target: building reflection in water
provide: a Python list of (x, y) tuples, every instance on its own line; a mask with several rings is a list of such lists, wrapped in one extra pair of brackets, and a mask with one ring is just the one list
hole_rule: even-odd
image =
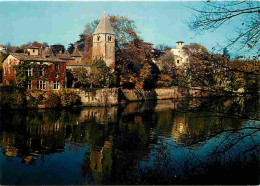
[[(149, 160), (152, 146), (156, 145), (161, 137), (169, 139), (173, 139), (174, 143), (188, 145), (206, 138), (208, 134), (220, 131), (228, 127), (238, 127), (243, 124), (243, 120), (236, 119), (227, 117), (225, 114), (217, 114), (214, 111), (223, 111), (223, 109), (229, 110), (234, 102), (225, 100), (224, 104), (216, 105), (211, 113), (207, 109), (201, 110), (203, 104), (202, 100), (164, 100), (166, 101), (135, 103), (131, 103), (122, 108), (115, 107), (103, 108), (83, 108), (80, 110), (64, 111), (46, 110), (12, 111), (2, 114), (1, 139), (1, 147), (4, 154), (10, 158), (15, 157), (19, 157), (22, 163), (31, 164), (39, 163), (44, 164), (46, 155), (57, 153), (65, 153), (65, 148), (71, 151), (78, 151), (79, 147), (85, 147), (84, 158), (82, 161), (81, 170), (82, 176), (91, 178), (92, 182), (97, 184), (106, 183), (113, 183), (112, 180), (116, 180), (120, 183), (124, 183), (124, 178), (135, 179), (135, 173), (139, 171), (140, 167), (140, 162), (145, 162)], [(242, 104), (240, 111), (244, 111), (245, 108)], [(246, 104), (240, 100), (239, 103)]]

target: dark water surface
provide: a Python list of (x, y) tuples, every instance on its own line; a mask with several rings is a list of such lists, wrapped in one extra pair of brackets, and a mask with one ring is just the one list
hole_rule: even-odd
[(216, 100), (169, 100), (154, 102), (131, 103), (121, 107), (100, 108), (94, 107), (75, 110), (13, 110), (1, 110), (0, 152), (1, 184), (259, 184), (259, 147), (260, 141), (259, 98), (237, 98), (228, 99), (220, 98)]

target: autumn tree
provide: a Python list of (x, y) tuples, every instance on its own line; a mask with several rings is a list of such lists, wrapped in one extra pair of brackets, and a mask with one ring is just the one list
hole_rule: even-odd
[(157, 86), (161, 87), (168, 86), (176, 85), (176, 74), (177, 70), (175, 62), (175, 57), (173, 53), (169, 50), (168, 50), (158, 59), (157, 60), (156, 64), (160, 70), (159, 79), (158, 83), (157, 81)]
[(148, 89), (154, 88), (156, 83), (157, 77), (159, 71), (156, 65), (152, 61), (152, 55), (151, 51), (152, 47), (151, 44), (143, 42), (141, 39), (136, 36), (136, 38), (133, 42), (123, 44), (122, 49), (118, 50), (116, 54), (117, 58), (116, 59), (116, 70), (120, 78), (120, 84), (125, 88), (135, 88), (139, 89), (143, 88)]

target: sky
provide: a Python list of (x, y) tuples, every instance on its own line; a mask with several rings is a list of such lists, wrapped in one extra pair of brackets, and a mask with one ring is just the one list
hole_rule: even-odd
[[(26, 43), (35, 41), (42, 42), (46, 42), (50, 45), (59, 43), (68, 47), (68, 43), (73, 43), (79, 39), (79, 34), (83, 31), (86, 24), (102, 17), (104, 11), (110, 15), (114, 14), (127, 17), (135, 21), (137, 29), (144, 41), (152, 43), (156, 45), (161, 44), (166, 44), (175, 47), (177, 41), (183, 40), (185, 44), (194, 43), (199, 43), (207, 47), (211, 51), (213, 47), (219, 45), (226, 46), (228, 37), (232, 36), (234, 27), (238, 22), (231, 22), (212, 32), (207, 32), (203, 34), (197, 34), (189, 29), (187, 22), (195, 12), (188, 7), (202, 8), (203, 2), (177, 2), (173, 1), (155, 2), (151, 1), (145, 2), (124, 2), (120, 1), (114, 2), (86, 2), (82, 1), (72, 2), (65, 1), (61, 2), (52, 2), (48, 1), (42, 2), (0, 2), (0, 44), (6, 45), (9, 41), (13, 46), (18, 46)], [(230, 51), (236, 55), (237, 51)]]

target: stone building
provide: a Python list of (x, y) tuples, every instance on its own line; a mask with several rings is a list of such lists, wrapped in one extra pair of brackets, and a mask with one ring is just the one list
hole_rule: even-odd
[(99, 23), (94, 33), (93, 34), (93, 45), (92, 56), (93, 62), (97, 60), (99, 60), (103, 59), (108, 67), (113, 68), (115, 67), (115, 33), (107, 17), (106, 13), (105, 12)]
[[(43, 65), (46, 66), (42, 69), (38, 69), (30, 68), (26, 69), (26, 74), (28, 78), (27, 83), (27, 89), (53, 90), (57, 90), (61, 88), (66, 86), (66, 61), (62, 60), (55, 56), (44, 56), (40, 55), (42, 49), (35, 47), (29, 47), (26, 53), (10, 53), (7, 57), (3, 59), (3, 85), (12, 85), (16, 84), (16, 75), (17, 71), (14, 67), (22, 63), (26, 63), (32, 66), (36, 66), (32, 64)], [(37, 73), (37, 78), (36, 76)]]
[(175, 58), (175, 63), (177, 67), (184, 67), (186, 63), (187, 65), (189, 62), (189, 57), (188, 55), (183, 48), (184, 44), (184, 42), (182, 41), (177, 41), (179, 42), (175, 42), (177, 43), (176, 48), (171, 49), (171, 52), (174, 54)]

